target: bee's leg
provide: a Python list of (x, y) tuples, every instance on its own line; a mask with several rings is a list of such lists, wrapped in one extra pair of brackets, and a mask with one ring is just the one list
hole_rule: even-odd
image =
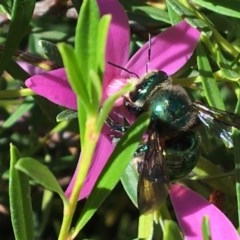
[(128, 127), (129, 126), (124, 126), (119, 123), (115, 122), (112, 118), (108, 116), (105, 121), (106, 125), (115, 132), (118, 133), (125, 133), (127, 131)]

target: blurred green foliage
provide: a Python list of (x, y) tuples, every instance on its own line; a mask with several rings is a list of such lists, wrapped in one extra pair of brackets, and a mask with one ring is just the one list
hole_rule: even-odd
[[(66, 187), (75, 168), (80, 151), (79, 147), (79, 133), (76, 119), (65, 122), (56, 123), (56, 117), (63, 109), (38, 96), (18, 97), (2, 97), (1, 93), (11, 90), (21, 90), (24, 86), (24, 81), (29, 75), (15, 61), (27, 63), (42, 67), (47, 70), (62, 66), (62, 60), (56, 48), (57, 43), (64, 42), (73, 45), (77, 13), (73, 10), (81, 5), (81, 1), (73, 1), (75, 5), (68, 1), (38, 1), (33, 15), (33, 8), (36, 3), (32, 0), (20, 0), (10, 1), (0, 0), (1, 11), (0, 16), (0, 72), (5, 70), (0, 78), (0, 227), (0, 231), (2, 239), (14, 239), (10, 220), (8, 191), (10, 158), (9, 153), (10, 143), (17, 147), (22, 157), (31, 156), (47, 166), (53, 172), (63, 189)], [(239, 113), (238, 107), (240, 71), (240, 13), (240, 0), (218, 1), (195, 0), (190, 2), (182, 0), (174, 1), (170, 0), (166, 1), (120, 0), (127, 12), (131, 29), (131, 55), (148, 39), (148, 34), (154, 35), (164, 30), (179, 19), (185, 18), (188, 22), (202, 31), (202, 43), (188, 65), (176, 74), (173, 78), (174, 82), (179, 83), (186, 87), (192, 98), (229, 111)], [(202, 142), (201, 150), (202, 156), (192, 174), (181, 181), (206, 197), (215, 200), (220, 208), (229, 218), (236, 228), (238, 227), (238, 207), (235, 190), (235, 175), (234, 152), (226, 148), (223, 143), (202, 126), (199, 131)], [(107, 198), (83, 230), (77, 239), (132, 239), (137, 236), (138, 211), (126, 194), (120, 182)], [(62, 204), (58, 196), (42, 188), (31, 179), (31, 194), (33, 208), (35, 239), (57, 239), (62, 217)], [(176, 218), (168, 200), (169, 211), (163, 209), (162, 219)], [(211, 74), (210, 79), (214, 81), (212, 86), (208, 86), (209, 81), (204, 80), (204, 71), (206, 67)], [(160, 226), (156, 226), (153, 239), (161, 239), (162, 234)], [(85, 201), (80, 201), (76, 210), (78, 215), (83, 207)], [(175, 228), (174, 224), (168, 222), (170, 228)], [(203, 80), (199, 78), (199, 72), (203, 76)], [(27, 12), (21, 11), (23, 5)], [(11, 16), (11, 20), (6, 16)]]

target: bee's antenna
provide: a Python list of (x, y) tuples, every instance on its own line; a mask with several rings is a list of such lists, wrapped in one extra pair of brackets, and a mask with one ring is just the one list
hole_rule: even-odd
[(150, 61), (151, 55), (151, 35), (149, 32), (148, 39), (149, 37), (148, 46), (148, 52), (146, 66), (146, 73), (148, 73)]
[(136, 73), (132, 72), (125, 68), (113, 63), (108, 61), (107, 63), (113, 66), (123, 70), (130, 74), (131, 74), (137, 77), (138, 78), (140, 78)]

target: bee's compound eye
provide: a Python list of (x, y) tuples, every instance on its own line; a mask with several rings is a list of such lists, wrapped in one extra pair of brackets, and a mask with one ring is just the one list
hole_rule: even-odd
[(162, 71), (159, 71), (155, 74), (157, 74), (159, 79), (165, 79), (165, 80), (169, 79), (169, 77), (166, 72)]
[(160, 86), (165, 83), (169, 83), (170, 81), (169, 77), (165, 72), (161, 71), (153, 71), (143, 77), (139, 84), (136, 87), (135, 91), (133, 91), (130, 95), (130, 97), (133, 102), (137, 102), (138, 101), (143, 102), (147, 99), (149, 95), (151, 95), (155, 88)]
[(169, 179), (172, 180), (178, 179), (183, 177), (190, 173), (195, 166), (199, 158), (200, 152), (200, 146), (199, 139), (196, 133), (192, 132), (185, 132), (180, 135), (174, 138), (169, 139), (166, 143), (165, 148), (165, 158), (166, 170), (169, 176)]

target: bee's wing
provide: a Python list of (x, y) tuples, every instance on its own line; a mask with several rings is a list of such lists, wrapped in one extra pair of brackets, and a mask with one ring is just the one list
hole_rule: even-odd
[(234, 127), (240, 129), (240, 117), (232, 113), (224, 111), (211, 107), (207, 107), (199, 103), (194, 102), (196, 103), (193, 103), (194, 108), (197, 110), (200, 121), (212, 131), (220, 137), (225, 145), (225, 146), (229, 148), (233, 146), (232, 139), (232, 132), (231, 128)]
[(149, 211), (158, 211), (161, 205), (164, 201), (168, 195), (168, 186), (165, 181), (159, 182), (154, 182), (150, 181), (142, 175), (139, 176), (138, 187), (138, 206), (140, 213), (145, 213)]
[(141, 213), (145, 213), (149, 211), (158, 211), (160, 206), (168, 195), (168, 187), (169, 181), (167, 176), (165, 172), (165, 169), (162, 149), (159, 137), (155, 132), (151, 133), (148, 142), (148, 148), (144, 156), (143, 162), (141, 164), (139, 168), (138, 193), (138, 206)]

